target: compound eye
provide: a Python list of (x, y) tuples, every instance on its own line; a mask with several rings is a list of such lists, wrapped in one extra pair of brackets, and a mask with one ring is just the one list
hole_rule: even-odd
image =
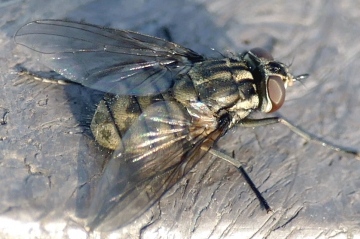
[(285, 98), (285, 88), (283, 80), (278, 76), (270, 76), (268, 80), (267, 87), (268, 92), (270, 100), (272, 104), (272, 109), (268, 112), (273, 112), (277, 110), (283, 105)]
[(274, 59), (272, 55), (266, 50), (262, 48), (254, 48), (249, 51), (251, 52), (256, 56), (260, 58), (263, 58), (269, 61), (273, 61)]

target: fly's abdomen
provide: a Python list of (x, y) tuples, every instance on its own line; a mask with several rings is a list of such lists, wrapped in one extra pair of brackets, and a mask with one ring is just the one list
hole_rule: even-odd
[(104, 147), (113, 150), (118, 149), (118, 147), (123, 147), (121, 138), (140, 115), (148, 106), (156, 102), (163, 100), (169, 96), (165, 95), (147, 96), (139, 97), (107, 94), (99, 104), (93, 117), (90, 128), (97, 142)]

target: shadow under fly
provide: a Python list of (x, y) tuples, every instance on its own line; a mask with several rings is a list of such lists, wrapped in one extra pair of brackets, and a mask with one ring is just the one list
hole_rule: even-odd
[(165, 40), (130, 31), (119, 30), (82, 23), (57, 20), (39, 20), (27, 24), (18, 30), (15, 36), (15, 42), (42, 54), (43, 62), (52, 69), (71, 81), (107, 93), (99, 104), (92, 120), (90, 128), (97, 142), (101, 145), (114, 151), (111, 159), (105, 167), (90, 207), (86, 226), (91, 230), (110, 231), (128, 224), (141, 215), (203, 158), (208, 153), (225, 160), (239, 169), (266, 210), (271, 211), (270, 207), (245, 172), (240, 161), (217, 150), (214, 145), (232, 126), (255, 127), (278, 123), (283, 124), (295, 133), (306, 139), (336, 151), (352, 155), (359, 158), (359, 153), (326, 142), (305, 132), (284, 119), (277, 117), (255, 119), (249, 117), (255, 111), (269, 113), (277, 110), (284, 104), (286, 88), (296, 81), (306, 78), (307, 74), (292, 76), (288, 66), (276, 60), (265, 50), (257, 48), (229, 57), (218, 59), (207, 58), (187, 48)]

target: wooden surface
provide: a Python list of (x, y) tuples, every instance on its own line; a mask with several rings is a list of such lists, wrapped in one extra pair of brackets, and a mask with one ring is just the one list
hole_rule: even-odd
[(309, 132), (341, 145), (360, 149), (360, 100), (359, 96), (360, 80), (358, 72), (360, 65), (360, 4), (355, 1), (319, 1), (292, 3), (285, 1), (216, 1), (170, 1), (165, 4), (161, 0), (139, 1), (35, 1), (9, 1), (0, 3), (0, 51), (0, 118), (7, 110), (6, 124), (0, 126), (0, 238), (106, 238), (110, 236), (128, 238), (273, 238), (347, 238), (360, 236), (360, 162), (352, 157), (340, 155), (320, 146), (306, 142), (281, 125), (250, 129), (234, 128), (218, 144), (219, 148), (231, 153), (234, 149), (237, 157), (243, 161), (249, 174), (275, 212), (267, 214), (237, 171), (225, 162), (208, 156), (142, 217), (127, 227), (112, 233), (93, 232), (88, 235), (81, 225), (86, 214), (92, 187), (100, 175), (105, 152), (98, 150), (91, 138), (86, 125), (99, 97), (97, 93), (78, 86), (64, 86), (36, 82), (17, 75), (14, 66), (19, 63), (36, 70), (48, 71), (36, 61), (36, 55), (14, 44), (12, 38), (17, 29), (29, 21), (39, 19), (70, 19), (161, 36), (163, 27), (168, 28), (174, 41), (205, 54), (222, 57), (218, 52), (237, 53), (253, 47), (263, 47), (271, 51), (276, 59), (291, 64), (294, 74), (310, 73), (311, 77), (289, 89), (286, 102), (279, 113)]

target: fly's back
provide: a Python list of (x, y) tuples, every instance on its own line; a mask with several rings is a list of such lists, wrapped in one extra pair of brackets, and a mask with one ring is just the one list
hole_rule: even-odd
[(210, 110), (213, 117), (219, 119), (225, 114), (231, 118), (231, 127), (249, 115), (252, 111), (257, 110), (265, 112), (272, 112), (280, 108), (284, 101), (286, 86), (292, 83), (293, 79), (292, 75), (288, 73), (287, 67), (281, 63), (274, 61), (269, 53), (260, 49), (254, 49), (244, 53), (237, 58), (211, 59), (196, 63), (192, 67), (187, 73), (180, 74), (176, 76), (173, 84), (167, 91), (151, 96), (132, 96), (107, 94), (105, 98), (99, 104), (91, 124), (91, 129), (98, 143), (104, 147), (114, 150), (123, 147), (121, 139), (128, 129), (147, 107), (159, 101), (172, 101), (184, 109), (187, 118), (191, 116), (186, 113), (186, 109), (190, 108), (193, 103), (200, 102), (206, 106)]

